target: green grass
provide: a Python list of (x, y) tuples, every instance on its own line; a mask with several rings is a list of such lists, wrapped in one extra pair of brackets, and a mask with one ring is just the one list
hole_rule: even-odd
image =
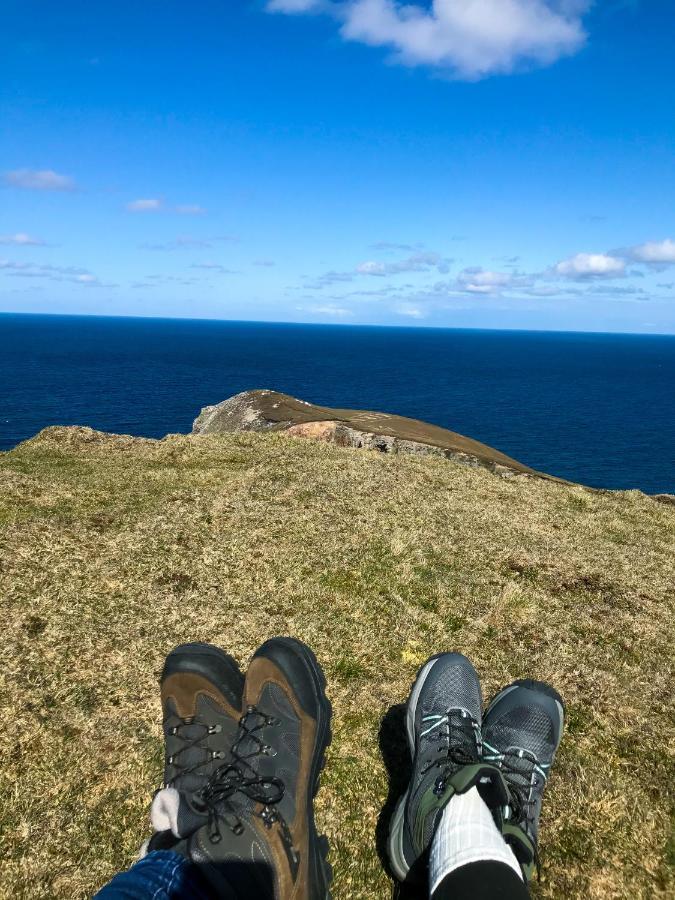
[(546, 794), (542, 824), (542, 881), (532, 889), (537, 898), (673, 897), (673, 658), (675, 510), (637, 492), (601, 493), (532, 478), (507, 479), (441, 459), (359, 452), (275, 434), (168, 438), (160, 442), (101, 435), (86, 429), (51, 429), (0, 458), (0, 596), (3, 622), (0, 692), (5, 740), (0, 743), (1, 897), (87, 897), (117, 870), (129, 865), (148, 832), (148, 805), (161, 776), (162, 747), (157, 679), (166, 653), (178, 642), (201, 639), (221, 645), (245, 666), (253, 650), (272, 634), (292, 634), (311, 644), (326, 671), (334, 713), (334, 738), (318, 799), (318, 821), (330, 838), (336, 898), (371, 900), (391, 896), (391, 886), (376, 851), (377, 822), (390, 790), (385, 759), (405, 759), (398, 732), (381, 724), (391, 708), (404, 701), (417, 668), (431, 654), (448, 648), (468, 653), (482, 677), (485, 698), (517, 676), (551, 681), (568, 702), (569, 726)]

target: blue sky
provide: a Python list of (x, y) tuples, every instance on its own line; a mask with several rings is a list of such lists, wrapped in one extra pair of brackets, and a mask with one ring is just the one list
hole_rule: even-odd
[(675, 332), (675, 17), (671, 0), (437, 0), (402, 7), (396, 0), (218, 0), (98, 3), (4, 0), (0, 38), (0, 310), (435, 326)]

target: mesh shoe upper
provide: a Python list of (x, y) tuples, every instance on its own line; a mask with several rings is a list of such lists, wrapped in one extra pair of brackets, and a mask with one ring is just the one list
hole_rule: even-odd
[(509, 788), (510, 822), (523, 830), (536, 845), (544, 787), (562, 736), (564, 712), (562, 700), (555, 690), (544, 683), (527, 680), (517, 682), (501, 691), (491, 703), (485, 715), (483, 726), (483, 757), (499, 767)]

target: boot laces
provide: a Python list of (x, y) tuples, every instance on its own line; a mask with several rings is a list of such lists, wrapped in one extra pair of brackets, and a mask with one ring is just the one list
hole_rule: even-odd
[[(209, 737), (220, 732), (222, 727), (218, 724), (212, 725), (202, 722), (197, 716), (180, 718), (178, 725), (169, 728), (167, 733), (177, 738), (181, 742), (181, 746), (170, 755), (166, 757), (166, 766), (172, 766), (175, 770), (173, 777), (167, 781), (166, 787), (173, 786), (178, 779), (190, 774), (197, 772), (213, 760), (224, 757), (224, 753), (212, 750), (208, 742)], [(190, 763), (184, 762), (185, 755), (194, 748), (203, 751), (203, 758)]]
[(203, 789), (195, 793), (195, 801), (208, 813), (209, 825), (209, 836), (212, 843), (217, 843), (222, 839), (219, 821), (223, 820), (235, 835), (243, 834), (244, 826), (233, 800), (237, 793), (263, 806), (259, 814), (267, 828), (278, 822), (285, 842), (290, 839), (290, 833), (286, 824), (276, 807), (283, 797), (285, 790), (285, 783), (278, 776), (261, 776), (255, 767), (254, 760), (262, 755), (276, 756), (275, 749), (263, 741), (260, 734), (265, 727), (279, 724), (279, 720), (263, 713), (253, 706), (249, 706), (239, 722), (239, 731), (230, 751), (230, 760), (216, 770)]

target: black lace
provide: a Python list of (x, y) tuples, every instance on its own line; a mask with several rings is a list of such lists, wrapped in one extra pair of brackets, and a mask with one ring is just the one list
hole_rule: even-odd
[[(198, 771), (213, 760), (224, 757), (224, 753), (211, 750), (206, 741), (210, 735), (220, 732), (221, 725), (207, 725), (199, 721), (194, 717), (187, 717), (180, 720), (179, 724), (168, 729), (168, 733), (182, 741), (182, 746), (166, 758), (166, 764), (173, 767), (176, 771), (172, 778), (167, 781), (167, 786), (172, 786), (177, 779)], [(190, 750), (196, 748), (202, 750), (206, 757), (190, 765), (182, 763), (181, 756)], [(200, 732), (191, 736), (184, 735), (188, 727), (192, 729), (201, 728)]]
[[(230, 760), (216, 770), (204, 788), (195, 794), (195, 804), (208, 814), (210, 840), (214, 843), (221, 841), (220, 821), (224, 820), (234, 834), (243, 834), (244, 826), (232, 801), (235, 794), (240, 794), (263, 806), (260, 816), (267, 828), (276, 822), (280, 823), (283, 836), (288, 836), (288, 829), (276, 806), (284, 796), (285, 788), (284, 782), (276, 776), (264, 777), (260, 776), (251, 761), (262, 754), (276, 755), (276, 751), (262, 740), (259, 733), (266, 726), (279, 724), (278, 720), (259, 711), (253, 706), (249, 706), (239, 723), (239, 731), (230, 752)], [(245, 753), (242, 744), (252, 742), (252, 748)]]
[[(479, 754), (476, 739), (479, 732), (477, 723), (470, 717), (462, 714), (460, 710), (449, 710), (446, 715), (447, 719), (447, 729), (440, 728), (434, 737), (441, 745), (438, 749), (443, 755), (433, 760), (422, 770), (421, 776), (436, 768), (441, 769), (434, 784), (434, 793), (439, 796), (443, 794), (447, 781), (459, 767), (472, 764), (478, 761)], [(447, 750), (444, 749), (447, 741)]]
[[(536, 757), (530, 754), (522, 756), (506, 753), (499, 764), (509, 789), (509, 806), (511, 814), (510, 818), (512, 822), (524, 830), (532, 842), (537, 878), (540, 879), (540, 860), (536, 842), (532, 837), (533, 830), (528, 827), (534, 825), (536, 799), (532, 794), (532, 788), (539, 787), (539, 779), (545, 783), (545, 777), (535, 772), (535, 768), (538, 764)], [(508, 758), (510, 754), (514, 757), (514, 762), (510, 762)], [(515, 760), (520, 764), (516, 765)]]

